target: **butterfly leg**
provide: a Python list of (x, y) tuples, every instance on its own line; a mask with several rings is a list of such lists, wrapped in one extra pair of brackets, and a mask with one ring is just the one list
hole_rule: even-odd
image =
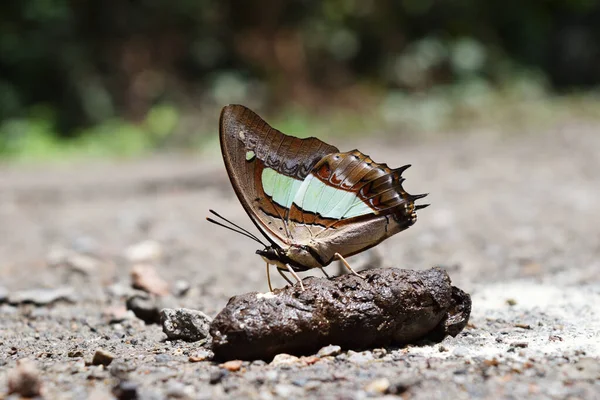
[(269, 266), (270, 266), (269, 263), (266, 263), (266, 272), (268, 281), (269, 291), (272, 292), (273, 290), (271, 282)]
[(277, 270), (282, 277), (291, 285), (289, 286), (293, 286), (293, 282), (286, 276), (284, 275), (282, 270), (279, 268), (277, 268)]
[(300, 284), (302, 291), (306, 290), (305, 289), (301, 279), (300, 278), (297, 274), (289, 264), (286, 264), (288, 270), (295, 278)]
[(319, 268), (324, 275), (325, 275), (327, 279), (331, 279), (331, 278), (322, 267), (319, 267)]
[(335, 253), (334, 256), (335, 257), (340, 260), (349, 271), (351, 271), (351, 273), (363, 279), (364, 279), (364, 277), (357, 273), (349, 264), (341, 254), (337, 253)]

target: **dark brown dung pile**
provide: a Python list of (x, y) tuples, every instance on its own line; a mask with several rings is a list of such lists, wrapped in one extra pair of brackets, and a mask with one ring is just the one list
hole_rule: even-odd
[(233, 297), (212, 322), (210, 332), (213, 338), (213, 350), (217, 359), (269, 359), (278, 353), (309, 354), (326, 345), (335, 344), (347, 349), (362, 349), (393, 344), (405, 344), (423, 340), (441, 341), (446, 335), (456, 336), (467, 324), (471, 308), (470, 296), (452, 285), (446, 272), (438, 268), (421, 271), (381, 268), (360, 273), (365, 279), (352, 275), (345, 275), (331, 279), (309, 277), (303, 280), (306, 290), (302, 291), (298, 284), (268, 293), (253, 292)]

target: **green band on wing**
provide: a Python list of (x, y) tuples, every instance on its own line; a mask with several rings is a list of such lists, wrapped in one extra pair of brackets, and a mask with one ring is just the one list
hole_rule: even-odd
[(261, 179), (263, 187), (263, 191), (269, 196), (271, 197), (274, 202), (286, 208), (290, 208), (295, 195), (302, 184), (302, 181), (290, 177), (279, 173), (270, 168), (265, 168), (262, 173)]
[(348, 218), (374, 213), (372, 209), (352, 192), (346, 191), (329, 186), (321, 181), (313, 175), (309, 174), (298, 189), (293, 201), (297, 206), (306, 211), (317, 213), (323, 217), (339, 219)]

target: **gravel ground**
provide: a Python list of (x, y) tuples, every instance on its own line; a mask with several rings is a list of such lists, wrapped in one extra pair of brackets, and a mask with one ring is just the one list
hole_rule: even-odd
[[(412, 162), (405, 186), (411, 193), (429, 192), (430, 207), (420, 212), (418, 224), (378, 246), (371, 256), (382, 260), (382, 265), (421, 270), (440, 265), (448, 271), (455, 285), (472, 294), (473, 307), (470, 325), (460, 334), (441, 343), (355, 352), (329, 350), (317, 357), (279, 357), (269, 363), (262, 361), (222, 364), (201, 360), (207, 355), (201, 344), (167, 340), (159, 325), (145, 323), (124, 309), (125, 299), (137, 291), (131, 288), (131, 272), (135, 269), (157, 293), (171, 292), (161, 300), (164, 306), (195, 308), (213, 317), (234, 294), (267, 289), (263, 262), (254, 253), (255, 243), (204, 221), (210, 207), (248, 228), (252, 226), (233, 194), (219, 158), (160, 158), (130, 163), (82, 165), (77, 168), (0, 167), (0, 398), (9, 398), (9, 388), (19, 387), (13, 375), (19, 359), (28, 358), (17, 367), (41, 381), (41, 393), (47, 399), (174, 398), (341, 398), (354, 399), (383, 396), (423, 399), (444, 398), (515, 398), (592, 399), (600, 397), (600, 269), (600, 125), (568, 124), (550, 131), (500, 137), (488, 132), (400, 145), (394, 138), (370, 142), (333, 143), (346, 150), (357, 147), (374, 158), (394, 166)], [(351, 259), (355, 266), (371, 262), (368, 254)], [(284, 281), (274, 274), (275, 285), (283, 287)], [(152, 270), (160, 275), (156, 282), (150, 280)], [(336, 274), (338, 265), (327, 268)]]

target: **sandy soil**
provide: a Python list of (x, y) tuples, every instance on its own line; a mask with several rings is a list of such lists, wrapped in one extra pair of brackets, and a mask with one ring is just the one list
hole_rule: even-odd
[[(548, 131), (501, 137), (488, 132), (401, 145), (392, 137), (374, 142), (333, 143), (346, 150), (356, 147), (393, 167), (411, 162), (405, 186), (410, 193), (429, 192), (432, 206), (420, 212), (417, 224), (377, 247), (385, 265), (419, 270), (436, 265), (446, 267), (455, 285), (471, 293), (474, 304), (470, 326), (458, 336), (437, 344), (344, 353), (311, 362), (296, 360), (289, 363), (244, 362), (239, 371), (228, 371), (209, 361), (191, 363), (188, 358), (200, 352), (200, 344), (168, 341), (158, 325), (147, 325), (122, 310), (124, 299), (131, 291), (129, 274), (135, 262), (130, 247), (150, 239), (160, 246), (142, 254), (169, 283), (191, 286), (184, 296), (168, 298), (171, 305), (200, 309), (213, 317), (235, 293), (267, 289), (263, 263), (255, 253), (255, 243), (204, 221), (210, 207), (246, 227), (253, 227), (233, 194), (219, 158), (161, 158), (129, 163), (83, 165), (76, 167), (0, 167), (0, 300), (0, 352), (0, 399), (8, 395), (8, 374), (22, 357), (32, 359), (38, 367), (44, 396), (50, 399), (108, 399), (122, 377), (142, 399), (183, 398), (362, 398), (382, 396), (423, 399), (442, 398), (520, 398), (587, 399), (600, 398), (600, 214), (600, 126), (571, 124)], [(15, 304), (40, 294), (22, 291), (43, 288), (65, 288), (70, 300), (43, 305)], [(108, 351), (116, 357), (109, 366), (88, 365), (97, 349)], [(276, 285), (283, 286), (284, 281), (274, 274)], [(356, 256), (356, 265), (369, 258)], [(118, 313), (120, 322), (109, 322)], [(334, 274), (339, 266), (327, 267)]]

